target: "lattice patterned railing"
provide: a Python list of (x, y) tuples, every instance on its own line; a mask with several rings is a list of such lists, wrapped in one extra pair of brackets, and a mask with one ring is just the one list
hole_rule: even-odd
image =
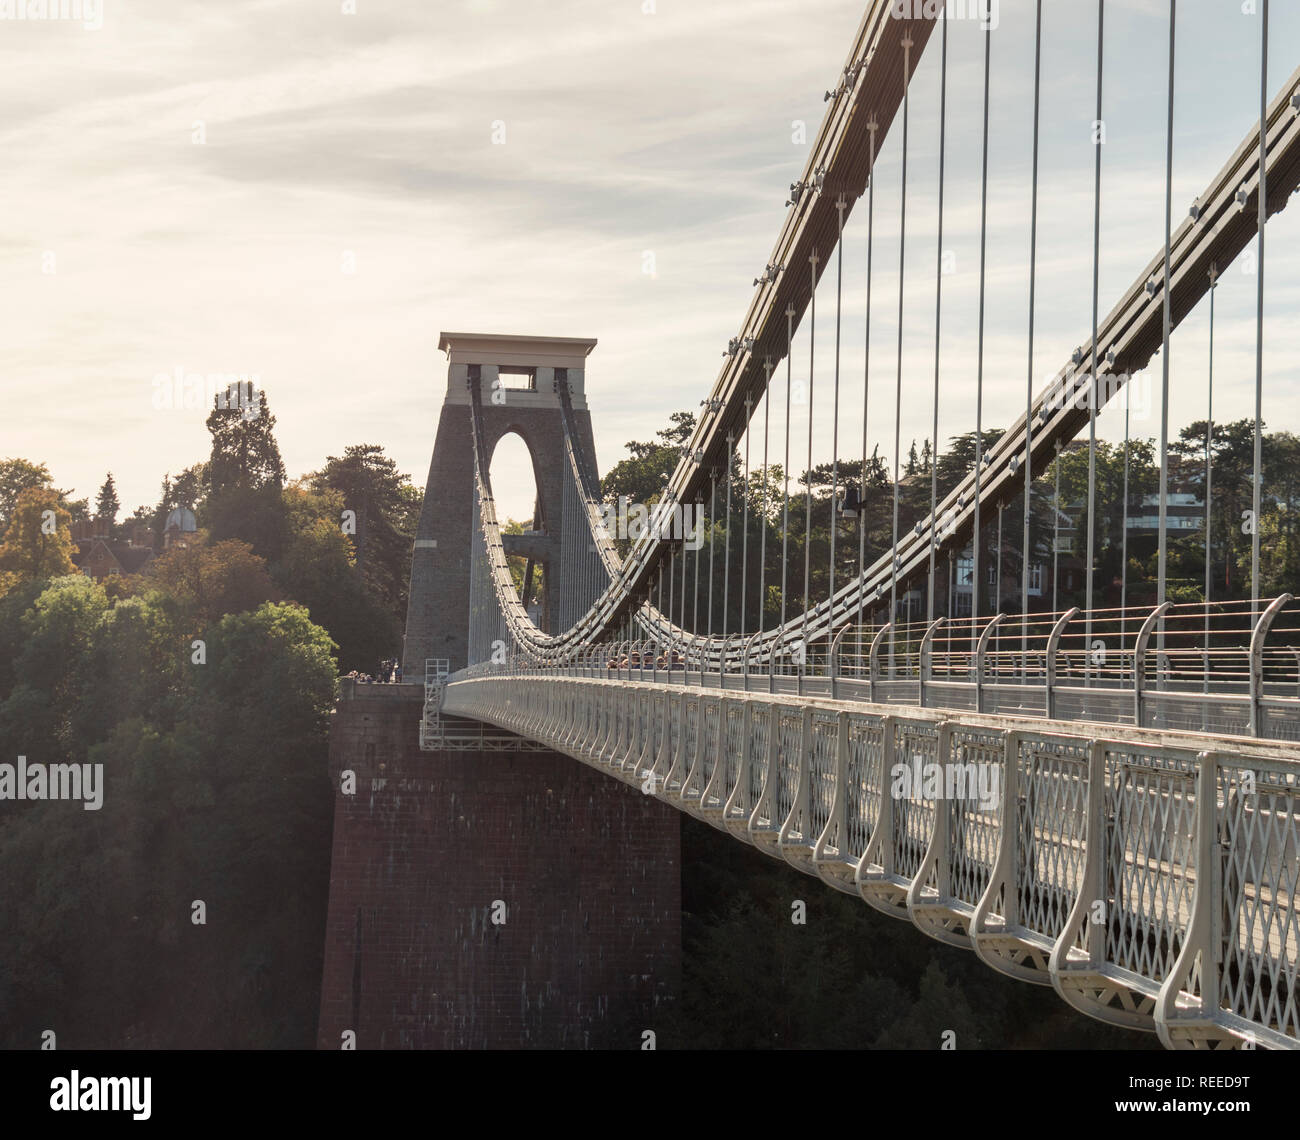
[(971, 948), (990, 966), (1013, 977), (1053, 987), (1069, 1004), (1105, 1022), (1156, 1031), (1173, 1047), (1300, 1047), (1296, 965), (1300, 958), (1300, 762), (1281, 745), (1255, 741), (1228, 755), (1204, 748), (1210, 739), (1132, 728), (1119, 739), (1089, 740), (1061, 725), (966, 713), (959, 722), (938, 711), (872, 708), (771, 694), (718, 694), (634, 682), (511, 674), (452, 679), (443, 701), (448, 712), (527, 731), (533, 738), (704, 817), (763, 850), (952, 944)]

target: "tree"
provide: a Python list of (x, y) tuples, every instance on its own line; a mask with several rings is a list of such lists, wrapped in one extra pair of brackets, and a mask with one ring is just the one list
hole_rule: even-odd
[(318, 493), (291, 484), (283, 493), (287, 511), (287, 534), (283, 559), (272, 568), (272, 577), (285, 596), (305, 606), (315, 624), (327, 630), (337, 644), (341, 669), (374, 670), (378, 661), (393, 654), (400, 643), (400, 624), (381, 599), (368, 589), (354, 563), (352, 542), (339, 526), (342, 496), (331, 488)]
[[(1253, 462), (1255, 425), (1251, 418), (1213, 425), (1210, 443), (1210, 463), (1213, 481), (1213, 497), (1211, 520), (1215, 562), (1222, 564), (1221, 589), (1230, 593), (1249, 589), (1249, 564), (1252, 539), (1242, 531), (1244, 513), (1253, 507)], [(1189, 460), (1199, 458), (1204, 462), (1207, 421), (1197, 421), (1182, 429), (1177, 440), (1170, 443), (1170, 451)], [(1248, 567), (1244, 574), (1237, 569), (1243, 565)]]
[(155, 549), (162, 549), (167, 518), (175, 504), (175, 496), (172, 482), (169, 473), (164, 475), (160, 491), (159, 501), (153, 510), (150, 522), (154, 538)]
[(13, 667), (18, 682), (5, 704), (5, 711), (0, 717), (0, 738), (32, 746), (37, 755), (53, 750), (62, 756), (85, 747), (69, 729), (69, 712), (80, 698), (82, 667), (109, 604), (103, 588), (84, 575), (72, 574), (50, 580), (21, 618), (22, 648)]
[(904, 470), (905, 475), (910, 476), (915, 475), (918, 470), (918, 454), (915, 440), (913, 438), (909, 451)]
[(1261, 526), (1261, 560), (1262, 596), (1269, 597), (1286, 592), (1294, 592), (1300, 580), (1300, 538), (1294, 528), (1294, 510), (1275, 509), (1265, 510)]
[(273, 485), (258, 488), (231, 487), (221, 493), (209, 495), (198, 517), (199, 526), (208, 531), (213, 541), (235, 540), (248, 544), (257, 555), (270, 564), (282, 558), (285, 535), (285, 513), (281, 489)]
[(72, 543), (69, 531), (70, 516), (57, 491), (45, 488), (30, 487), (19, 494), (10, 522), (0, 546), (0, 578), (7, 578), (8, 587), (0, 580), (0, 592), (4, 592), (18, 582), (53, 578), (76, 572), (71, 557)]
[(282, 488), (285, 478), (285, 469), (274, 435), (275, 417), (270, 413), (266, 392), (254, 389), (250, 381), (231, 386), (233, 394), (217, 397), (205, 424), (213, 439), (208, 469), (211, 495), (219, 495), (232, 489), (257, 490), (266, 487)]
[(183, 684), (182, 670), (192, 668), (190, 643), (186, 636), (183, 606), (169, 594), (151, 587), (136, 596), (121, 598), (102, 613), (91, 635), (76, 676), (77, 697), (67, 712), (74, 740), (89, 742), (105, 739), (115, 725), (136, 716), (171, 728)]
[(120, 509), (120, 504), (116, 491), (113, 475), (109, 472), (96, 497), (96, 514), (99, 519), (105, 520), (110, 528), (115, 525), (117, 516)]
[(286, 473), (274, 435), (275, 418), (270, 412), (266, 394), (246, 382), (231, 386), (231, 392), (215, 399), (206, 423), (213, 440), (208, 469), (208, 494), (200, 520), (215, 541), (237, 539), (249, 543), (257, 554), (273, 563), (281, 557), (284, 538), (284, 514), (281, 494)]
[(37, 464), (21, 458), (7, 458), (0, 461), (0, 534), (8, 527), (19, 496), (23, 491), (34, 488), (44, 489), (52, 486), (49, 470), (45, 464)]
[[(14, 586), (6, 592), (0, 583), (0, 699), (14, 687), (16, 677), (15, 668), (17, 660), (25, 648), (21, 623), (23, 616), (31, 607), (44, 588), (46, 583), (39, 581), (29, 581)], [(5, 577), (0, 572), (0, 582)]]
[(226, 540), (209, 545), (200, 541), (174, 546), (156, 559), (153, 565), (153, 578), (157, 583), (185, 606), (200, 628), (225, 615), (250, 610), (275, 597), (276, 591), (263, 559), (256, 555), (249, 544), (238, 540)]
[[(208, 664), (193, 666), (169, 615), (175, 603), (164, 595), (143, 595), (110, 608), (101, 588), (82, 576), (53, 581), (33, 599), (21, 619), (16, 687), (0, 678), (0, 738), (35, 762), (56, 762), (69, 757), (103, 765), (107, 790), (100, 810), (88, 816), (63, 804), (29, 803), (0, 821), (0, 908), (13, 949), (0, 982), (0, 1047), (17, 1047), (55, 1019), (62, 1044), (98, 1047), (302, 1047), (312, 1041), (318, 1003), (318, 969), (304, 968), (318, 952), (328, 881), (332, 796), (324, 762), (328, 713), (336, 685), (331, 641), (298, 607), (269, 605), (220, 619), (209, 632)], [(208, 938), (186, 938), (186, 911), (175, 900), (197, 895), (222, 918)], [(13, 615), (7, 598), (0, 603), (0, 658)], [(211, 986), (194, 987), (195, 976), (216, 979)], [(120, 1015), (132, 1009), (129, 1029)]]
[[(336, 645), (325, 630), (311, 622), (306, 609), (291, 603), (265, 603), (249, 611), (225, 615), (208, 630), (208, 666), (198, 677), (195, 706), (191, 711), (196, 724), (212, 737), (246, 740), (251, 747), (239, 751), (240, 763), (264, 777), (269, 765), (282, 763), (283, 751), (304, 755), (325, 742), (325, 726), (337, 689)], [(315, 770), (314, 778), (324, 778), (324, 770)], [(249, 701), (251, 693), (259, 694), (259, 700)], [(250, 786), (248, 794), (255, 797), (255, 788)]]
[[(938, 458), (937, 466), (938, 492), (941, 501), (967, 476), (974, 470), (976, 446), (974, 431), (949, 438), (949, 450)], [(982, 435), (982, 451), (986, 454), (1003, 434), (1003, 429), (985, 429)]]
[(332, 521), (336, 527), (342, 523), (344, 510), (352, 513), (346, 518), (355, 524), (354, 542), (357, 568), (368, 588), (398, 621), (405, 617), (407, 581), (415, 520), (410, 508), (409, 477), (399, 472), (396, 463), (384, 454), (382, 446), (365, 443), (346, 447), (342, 457), (329, 456), (323, 468), (307, 477), (315, 491), (332, 490), (340, 495), (340, 509)]
[(202, 500), (207, 479), (207, 463), (201, 463), (185, 468), (171, 484), (171, 491), (175, 506), (191, 509), (196, 509)]
[(620, 496), (626, 496), (630, 502), (649, 505), (658, 501), (664, 487), (681, 458), (681, 450), (695, 429), (695, 416), (689, 412), (677, 412), (670, 415), (670, 426), (657, 432), (658, 442), (629, 441), (625, 446), (632, 456), (614, 465), (601, 481), (601, 494), (607, 502), (615, 503)]

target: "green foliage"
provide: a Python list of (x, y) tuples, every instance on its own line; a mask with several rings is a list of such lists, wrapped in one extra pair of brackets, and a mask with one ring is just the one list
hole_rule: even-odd
[(208, 543), (196, 540), (186, 545), (175, 545), (157, 558), (150, 577), (180, 603), (196, 628), (215, 620), (223, 615), (250, 609), (275, 596), (275, 589), (263, 559), (256, 555), (248, 543), (236, 540)]
[[(324, 743), (323, 728), (334, 698), (337, 667), (334, 655), (337, 647), (326, 631), (313, 624), (303, 607), (287, 603), (265, 603), (252, 612), (227, 614), (207, 630), (207, 666), (195, 672), (198, 710), (214, 734), (227, 739), (243, 737), (256, 746), (240, 760), (261, 766), (267, 748), (287, 748), (296, 753)], [(251, 693), (258, 693), (261, 699), (249, 702)]]
[(8, 528), (20, 494), (25, 490), (50, 488), (52, 484), (49, 470), (45, 464), (36, 464), (21, 458), (7, 458), (0, 461), (0, 535)]
[(695, 426), (695, 416), (688, 412), (677, 412), (670, 415), (670, 426), (656, 433), (659, 442), (630, 442), (625, 445), (632, 457), (614, 465), (601, 481), (602, 496), (609, 502), (616, 502), (619, 496), (626, 496), (631, 502), (649, 505), (657, 502), (667, 481), (681, 458), (681, 448), (688, 441)]
[[(544, 564), (534, 563), (529, 596), (525, 597), (525, 581), (527, 573), (528, 559), (522, 556), (507, 556), (507, 562), (515, 589), (525, 606), (532, 604), (540, 598), (544, 575)], [(525, 532), (525, 524), (510, 518), (501, 528), (502, 534), (518, 535)]]
[(274, 435), (275, 416), (271, 414), (265, 392), (253, 388), (251, 382), (246, 382), (246, 387), (237, 397), (217, 397), (205, 423), (213, 439), (208, 467), (210, 494), (220, 495), (234, 488), (255, 490), (267, 487), (280, 488), (285, 481), (285, 470)]
[(19, 583), (46, 579), (70, 573), (75, 569), (71, 557), (70, 516), (58, 492), (51, 489), (30, 487), (18, 495), (0, 550), (0, 595)]
[(172, 506), (194, 509), (201, 504), (208, 480), (207, 463), (191, 465), (184, 469), (171, 484)]
[[(187, 606), (158, 590), (110, 604), (102, 590), (81, 576), (55, 580), (33, 597), (28, 586), (0, 601), (0, 632), (19, 631), (21, 647), (9, 669), (0, 653), (0, 675), (18, 677), (0, 705), (0, 749), (39, 762), (83, 761), (104, 766), (103, 808), (93, 813), (63, 802), (13, 804), (0, 818), (0, 913), (5, 916), (8, 952), (0, 983), (0, 1047), (31, 1047), (44, 1027), (57, 1026), (60, 1047), (308, 1047), (314, 1039), (333, 802), (324, 762), (327, 719), (336, 686), (332, 640), (297, 606), (273, 603), (221, 617), (206, 629), (208, 664), (191, 663)], [(190, 923), (192, 900), (206, 902), (208, 926)]]
[[(40, 763), (78, 762), (104, 765), (104, 803), (96, 813), (63, 802), (14, 804), (0, 816), (0, 903), (9, 951), (0, 980), (0, 1047), (29, 1047), (50, 1024), (58, 1027), (60, 1047), (307, 1047), (315, 1040), (333, 803), (326, 767), (328, 714), (335, 698), (340, 651), (348, 665), (369, 669), (400, 642), (391, 584), (398, 558), (368, 578), (356, 567), (352, 543), (339, 527), (340, 492), (285, 488), (271, 419), (262, 401), (260, 417), (217, 408), (212, 415), (213, 461), (164, 479), (158, 506), (135, 515), (153, 522), (157, 541), (173, 506), (195, 506), (210, 527), (160, 555), (146, 574), (98, 585), (73, 571), (68, 526), (73, 512), (43, 466), (13, 459), (0, 466), (0, 504), (8, 530), (0, 554), (0, 752)], [(363, 449), (358, 468), (384, 491), (369, 511), (372, 563), (382, 564), (374, 519), (391, 520), (390, 548), (407, 542), (421, 498), (405, 481), (393, 491), (374, 449)], [(196, 928), (189, 919), (194, 898), (208, 905), (209, 926)], [(115, 489), (106, 481), (100, 513), (113, 516)]]
[[(820, 1048), (939, 1050), (948, 1031), (955, 1034), (955, 1048), (1160, 1048), (1152, 1035), (1120, 1031), (1081, 1018), (1050, 991), (996, 975), (970, 953), (931, 940), (909, 923), (900, 923), (865, 907), (860, 900), (834, 891), (687, 816), (682, 831), (684, 965), (681, 1001), (665, 1020), (660, 1048), (705, 1049)], [(805, 903), (805, 923), (792, 922), (794, 901)]]
[(342, 495), (333, 489), (318, 493), (294, 486), (285, 489), (288, 531), (283, 559), (271, 571), (282, 592), (307, 608), (314, 622), (329, 630), (339, 647), (340, 668), (369, 671), (400, 642), (400, 628), (386, 604), (369, 589), (354, 563), (352, 541), (339, 529)]
[(153, 588), (140, 596), (126, 597), (102, 612), (80, 659), (75, 681), (78, 697), (69, 710), (72, 752), (81, 761), (86, 743), (98, 740), (120, 722), (134, 718), (173, 722), (184, 686), (184, 670), (189, 667), (181, 632), (186, 628), (185, 606), (178, 598)]
[(23, 648), (16, 662), (16, 672), (23, 682), (52, 696), (59, 705), (70, 705), (77, 697), (76, 668), (80, 660), (88, 654), (97, 630), (109, 604), (103, 588), (85, 576), (73, 574), (50, 581), (21, 619)]
[[(787, 615), (825, 598), (830, 588), (832, 529), (834, 525), (834, 580), (837, 588), (867, 567), (888, 563), (895, 533), (893, 468), (874, 451), (864, 465), (860, 457), (815, 465), (811, 471), (792, 472), (788, 497), (780, 467), (752, 468), (747, 488), (738, 460), (717, 482), (716, 501), (702, 551), (686, 553), (687, 598), (674, 594), (674, 618), (692, 629), (696, 612), (703, 632), (712, 597), (714, 631), (771, 627), (780, 620), (784, 580)], [(1138, 438), (1125, 445), (1098, 441), (1095, 451), (1095, 607), (1118, 605), (1126, 553), (1128, 604), (1154, 604), (1157, 542), (1150, 529), (1125, 528), (1125, 488), (1130, 518), (1154, 512), (1160, 474), (1156, 442)], [(1243, 527), (1243, 512), (1252, 506), (1254, 421), (1215, 425), (1213, 434), (1212, 591), (1217, 602), (1250, 596), (1251, 537)], [(1034, 473), (1030, 505), (1030, 546), (1040, 560), (1049, 560), (1057, 522), (1055, 480), (1059, 465), (1063, 579), (1072, 577), (1073, 586), (1059, 585), (1059, 604), (1087, 606), (1082, 569), (1089, 518), (1089, 455), (1085, 441), (1064, 446), (1057, 461)], [(1262, 592), (1269, 596), (1300, 587), (1300, 438), (1286, 431), (1263, 435), (1264, 492), (1260, 524)], [(974, 431), (950, 438), (935, 462), (929, 441), (899, 469), (897, 534), (905, 535), (930, 514), (933, 470), (940, 502), (974, 471), (976, 444)], [(980, 612), (1018, 611), (1022, 599), (1021, 556), (1024, 483), (1021, 475), (1001, 503), (988, 503), (982, 513), (982, 565), (997, 566), (1001, 520), (1001, 571), (996, 588), (981, 574)], [(607, 504), (626, 494), (633, 502), (655, 502), (679, 458), (677, 445), (692, 417), (679, 412), (655, 443), (629, 442), (632, 457), (615, 466), (601, 486)], [(1172, 601), (1198, 601), (1204, 596), (1205, 560), (1203, 528), (1169, 531), (1167, 577)], [(1205, 423), (1191, 423), (1170, 447), (1170, 485), (1196, 490), (1203, 481)], [(831, 510), (834, 490), (858, 489), (862, 503), (855, 518)], [(986, 453), (1004, 432), (988, 428), (981, 438)], [(1050, 592), (1029, 600), (1030, 608), (1050, 606)], [(658, 578), (649, 592), (658, 601)], [(748, 566), (739, 555), (748, 545)], [(730, 482), (730, 518), (725, 509)]]
[(394, 621), (404, 621), (411, 550), (421, 497), (410, 484), (408, 476), (399, 472), (395, 462), (383, 454), (383, 448), (372, 443), (347, 446), (342, 457), (329, 456), (323, 468), (307, 478), (315, 491), (333, 490), (339, 494), (340, 509), (355, 512), (355, 563), (368, 590), (387, 608)]
[(278, 561), (283, 552), (286, 522), (281, 489), (273, 484), (256, 488), (233, 486), (209, 496), (198, 515), (199, 525), (208, 530), (214, 542), (232, 539), (248, 543), (255, 553), (270, 562)]
[(275, 417), (271, 414), (265, 392), (254, 391), (250, 382), (240, 398), (217, 397), (206, 422), (213, 441), (207, 469), (209, 491), (200, 520), (215, 540), (234, 538), (249, 542), (256, 553), (273, 562), (281, 556), (284, 536), (284, 518), (281, 494), (286, 472), (274, 436)]

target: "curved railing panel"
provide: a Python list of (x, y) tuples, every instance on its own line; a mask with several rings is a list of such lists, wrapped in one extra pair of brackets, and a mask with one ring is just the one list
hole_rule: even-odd
[[(503, 673), (451, 681), (444, 690), (444, 711), (528, 731), (539, 742), (640, 785), (680, 807), (710, 808), (727, 829), (764, 849), (953, 945), (970, 946), (987, 963), (1010, 976), (1053, 986), (1072, 1006), (1100, 1020), (1158, 1032), (1166, 1045), (1300, 1048), (1297, 963), (1300, 959), (1300, 762), (1284, 744), (1245, 741), (1230, 757), (1205, 750), (1185, 734), (1133, 728), (1120, 740), (1085, 740), (1065, 725), (970, 713), (951, 721), (946, 713), (761, 694), (727, 696), (644, 682)], [(661, 777), (648, 788), (640, 778), (652, 765)]]

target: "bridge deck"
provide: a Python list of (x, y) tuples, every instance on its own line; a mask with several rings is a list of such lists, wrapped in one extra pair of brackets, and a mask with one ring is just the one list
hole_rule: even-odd
[[(1300, 919), (1294, 905), (1300, 874), (1300, 756), (1289, 741), (1222, 738), (1180, 731), (870, 704), (825, 696), (638, 681), (634, 676), (547, 676), (497, 669), (449, 677), (444, 707), (562, 750), (755, 844), (759, 849), (956, 945), (968, 946), (1000, 972), (1053, 987), (1071, 1004), (1096, 1018), (1158, 1032), (1169, 1046), (1242, 1043), (1252, 1035), (1269, 1046), (1300, 1048), (1297, 975)], [(989, 770), (985, 800), (944, 792), (980, 764)], [(932, 764), (939, 794), (901, 775)]]

